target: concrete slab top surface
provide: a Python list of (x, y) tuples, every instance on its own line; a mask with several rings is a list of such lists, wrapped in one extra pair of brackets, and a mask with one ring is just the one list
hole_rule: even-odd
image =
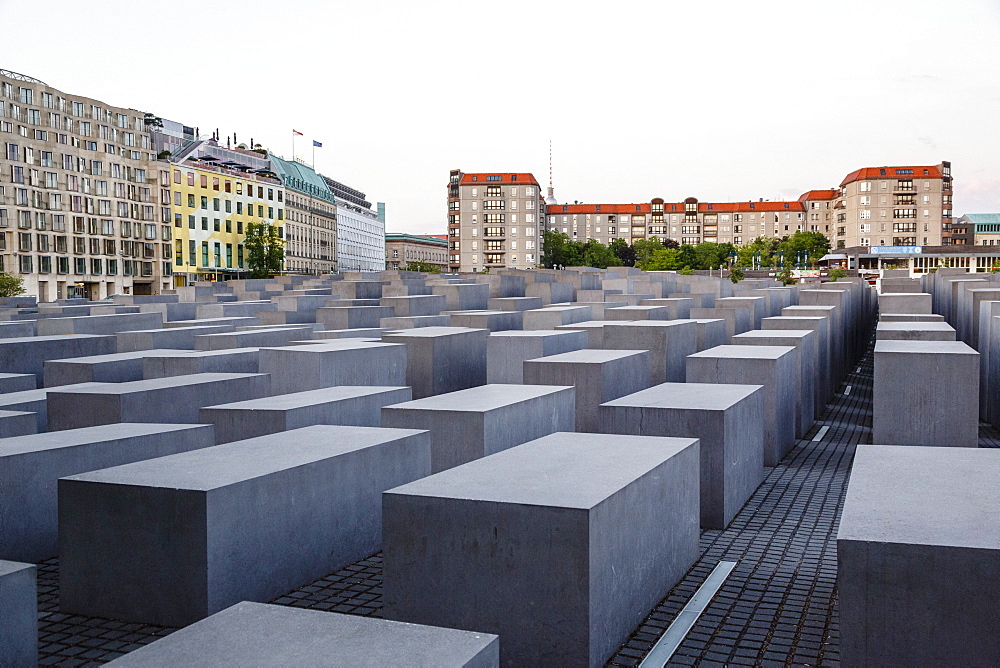
[(645, 350), (615, 350), (593, 349), (583, 349), (534, 359), (529, 361), (551, 362), (558, 363), (603, 363), (625, 358), (641, 353), (649, 352)]
[(700, 324), (712, 323), (717, 322), (726, 322), (726, 319), (716, 318), (691, 318), (687, 319), (676, 319), (668, 322), (692, 322)]
[(637, 321), (617, 321), (609, 323), (608, 326), (619, 327), (625, 327), (664, 328), (682, 326), (694, 321), (684, 320), (641, 320)]
[(995, 483), (1000, 473), (1000, 449), (881, 445), (858, 445), (839, 529), (838, 540), (965, 547), (1000, 550), (1000, 524), (996, 510), (1000, 505), (1000, 488)]
[[(774, 321), (783, 321), (808, 320), (815, 321), (824, 320), (825, 318), (821, 316), (809, 316), (804, 315), (800, 316), (773, 316), (764, 318), (761, 320)], [(788, 324), (794, 324), (792, 321)], [(784, 308), (790, 308), (789, 306)]]
[(955, 332), (954, 328), (950, 324), (943, 322), (921, 322), (880, 322), (876, 325), (878, 330), (889, 331), (930, 331)]
[(423, 433), (419, 430), (347, 426), (316, 425), (128, 464), (108, 468), (68, 477), (69, 479), (112, 484), (119, 484), (203, 491), (209, 491), (273, 473), (303, 466), (393, 440)]
[(383, 348), (399, 344), (359, 338), (347, 338), (345, 339), (309, 339), (309, 343), (305, 344), (288, 346), (266, 346), (259, 349), (266, 350), (289, 350), (311, 352), (320, 352), (340, 350)]
[(43, 388), (0, 394), (0, 405), (7, 406), (36, 401), (46, 400), (48, 392), (59, 391), (81, 391), (93, 387), (104, 387), (110, 383), (92, 382), (83, 383)]
[(570, 432), (558, 432), (398, 487), (385, 493), (581, 509), (590, 509), (657, 466), (699, 440), (687, 438), (612, 435)]
[[(261, 349), (258, 347), (246, 347), (244, 348), (231, 348), (215, 350), (165, 350), (139, 351), (139, 353), (147, 353), (143, 357), (210, 357), (235, 354), (257, 352)], [(60, 361), (71, 361), (84, 358), (71, 358), (67, 360)]]
[[(792, 306), (787, 306), (782, 308), (782, 310), (797, 311), (812, 311), (816, 310), (833, 311), (838, 307), (831, 305), (796, 305)], [(814, 292), (828, 292), (826, 291), (811, 291)]]
[[(101, 334), (58, 334), (56, 335), (49, 335), (22, 337), (17, 337), (0, 339), (0, 345), (14, 345), (22, 343), (53, 341), (64, 341), (93, 339), (114, 338), (114, 334), (105, 335)], [(97, 316), (87, 316), (91, 318)]]
[(933, 296), (929, 293), (922, 292), (918, 293), (909, 293), (883, 292), (878, 296), (883, 297), (903, 297), (907, 298), (924, 297), (930, 297)]
[(396, 330), (385, 335), (394, 337), (398, 336), (402, 336), (410, 338), (431, 338), (443, 336), (463, 334), (474, 332), (488, 332), (489, 330), (480, 328), (454, 327), (440, 326), (442, 327), (427, 327)]
[(876, 341), (874, 350), (876, 355), (880, 353), (906, 353), (929, 354), (942, 354), (940, 353), (978, 355), (977, 351), (961, 341), (913, 341), (891, 340)]
[(262, 398), (209, 406), (205, 409), (229, 409), (273, 411), (315, 405), (346, 399), (351, 399), (396, 390), (407, 389), (406, 387), (392, 386), (334, 386), (329, 387), (287, 394), (276, 395)]
[(0, 438), (0, 458), (28, 453), (72, 447), (100, 442), (168, 432), (177, 432), (186, 430), (203, 428), (208, 425), (190, 424), (129, 423), (116, 423), (96, 426), (33, 434), (4, 438)]
[(124, 394), (165, 388), (170, 387), (196, 385), (207, 383), (269, 375), (267, 374), (239, 373), (198, 373), (192, 374), (117, 383), (87, 383), (74, 386), (61, 386), (48, 388), (48, 392), (61, 392), (95, 394)]
[(725, 358), (730, 359), (734, 358), (747, 359), (777, 359), (795, 350), (795, 346), (756, 346), (722, 345), (687, 356), (699, 358)]
[[(91, 364), (141, 358), (153, 356), (174, 356), (183, 355), (192, 351), (173, 349), (152, 349), (147, 350), (113, 353), (91, 356), (49, 360), (45, 361), (64, 363)], [(163, 330), (151, 330), (154, 331), (165, 331)]]
[(752, 330), (736, 335), (732, 338), (740, 339), (757, 338), (769, 339), (776, 338), (798, 339), (815, 333), (814, 330), (793, 329)]
[(36, 568), (35, 564), (26, 563), (4, 560), (0, 560), (0, 577), (4, 577), (13, 573)]
[(580, 306), (567, 302), (568, 303), (553, 305), (537, 309), (532, 309), (531, 312), (554, 312), (570, 310), (577, 310), (590, 307), (586, 306)]
[[(568, 329), (548, 330), (509, 330), (494, 332), (490, 333), (491, 338), (495, 337), (514, 338), (533, 338), (559, 336), (567, 336), (572, 330)], [(587, 324), (585, 323), (577, 323), (580, 324)]]
[(141, 648), (112, 663), (124, 666), (217, 666), (222, 662), (232, 665), (309, 665), (332, 664), (371, 668), (396, 665), (428, 666), (435, 665), (488, 665), (473, 663), (484, 649), (497, 640), (496, 635), (365, 617), (244, 601), (195, 624), (161, 639), (152, 647)]
[(724, 410), (734, 405), (762, 389), (762, 385), (717, 384), (703, 383), (665, 383), (601, 404), (606, 406), (694, 409), (703, 410)]
[(590, 321), (585, 321), (557, 326), (557, 330), (563, 331), (570, 330), (577, 330), (604, 327), (610, 325), (620, 325), (627, 321), (615, 320), (588, 320)]
[(471, 388), (395, 404), (390, 408), (449, 411), (454, 412), (484, 412), (497, 409), (502, 407), (571, 389), (571, 386), (504, 384), (488, 384)]

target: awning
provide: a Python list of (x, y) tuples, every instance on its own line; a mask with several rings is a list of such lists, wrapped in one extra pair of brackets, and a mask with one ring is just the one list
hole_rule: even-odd
[(844, 260), (848, 259), (848, 256), (844, 254), (828, 254), (819, 259), (819, 263), (820, 262), (832, 260)]

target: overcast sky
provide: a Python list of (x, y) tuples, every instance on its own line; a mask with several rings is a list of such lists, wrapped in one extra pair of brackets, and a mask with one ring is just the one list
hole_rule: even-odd
[(836, 187), (847, 173), (864, 166), (953, 163), (956, 214), (1000, 211), (1000, 4), (995, 0), (893, 0), (669, 2), (417, 2), (302, 0), (221, 2), (178, 0), (169, 3), (0, 0), (0, 18), (5, 26), (0, 67), (36, 77), (61, 90), (143, 110), (199, 128), (254, 140), (286, 158), (291, 154), (291, 129), (305, 133), (296, 143), (297, 155), (311, 161), (311, 139), (324, 143), (316, 153), (317, 169), (387, 204), (388, 231), (445, 233), (448, 170), (531, 172), (547, 186), (549, 140), (553, 140), (556, 197), (561, 201), (642, 202), (658, 196), (674, 202), (690, 195), (705, 201), (795, 198), (807, 189)]

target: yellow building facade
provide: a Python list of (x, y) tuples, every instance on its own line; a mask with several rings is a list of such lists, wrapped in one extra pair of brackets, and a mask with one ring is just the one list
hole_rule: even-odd
[(198, 281), (231, 279), (248, 270), (244, 241), (248, 223), (267, 223), (278, 227), (280, 236), (284, 239), (285, 203), (285, 189), (278, 179), (193, 160), (171, 165), (170, 192), (174, 231), (174, 286), (182, 286)]

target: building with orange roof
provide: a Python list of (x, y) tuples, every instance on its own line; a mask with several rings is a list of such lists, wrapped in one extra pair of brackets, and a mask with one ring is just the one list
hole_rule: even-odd
[(451, 170), (448, 188), (448, 232), (449, 266), (452, 271), (475, 272), (496, 268), (535, 268), (540, 259), (541, 237), (544, 231), (544, 203), (538, 182), (530, 172), (465, 173), (460, 170)]

